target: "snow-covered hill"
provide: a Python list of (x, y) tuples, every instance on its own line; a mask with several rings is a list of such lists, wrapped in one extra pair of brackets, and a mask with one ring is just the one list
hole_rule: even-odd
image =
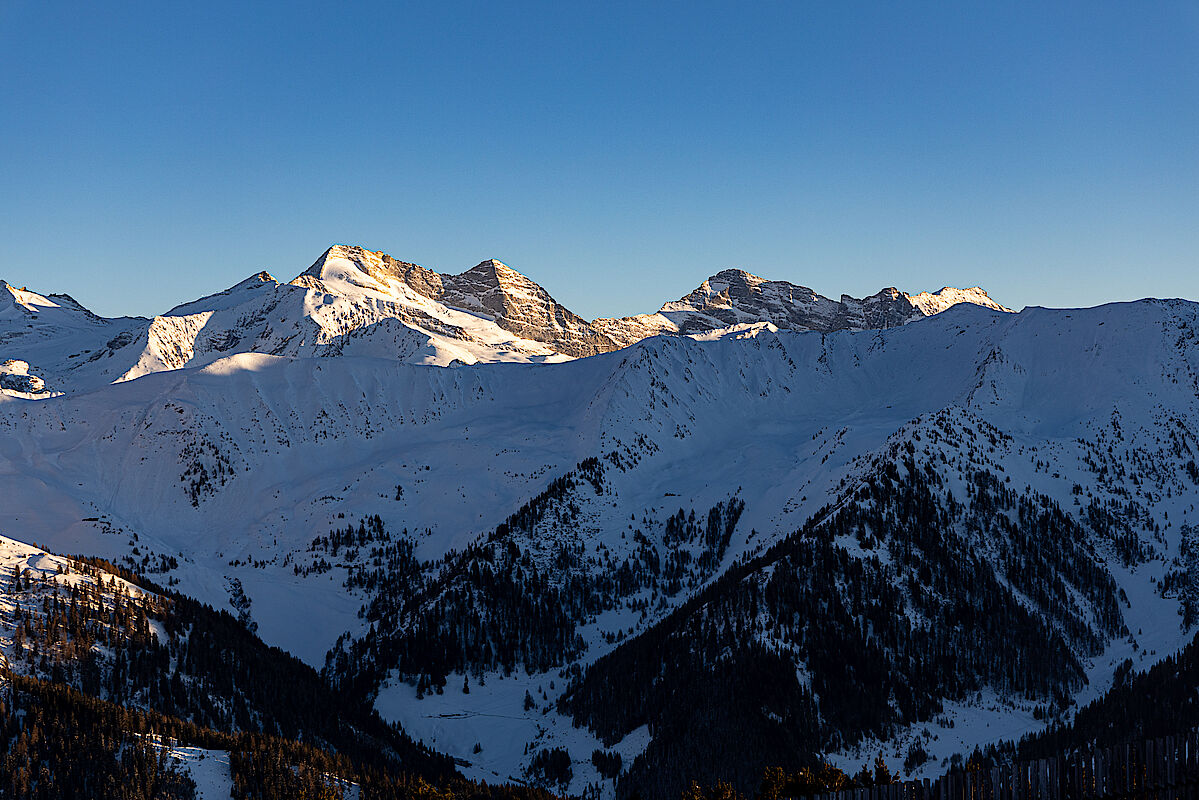
[[(1176, 649), (1194, 626), (1199, 598), (1188, 542), (1199, 483), (1199, 304), (1152, 300), (1081, 310), (1027, 309), (1017, 315), (986, 306), (982, 292), (929, 318), (938, 296), (887, 295), (876, 302), (799, 301), (776, 285), (745, 294), (714, 279), (678, 313), (673, 333), (574, 360), (554, 348), (589, 347), (588, 329), (495, 265), (447, 278), (373, 254), (337, 248), (289, 285), (261, 276), (151, 321), (179, 335), (179, 364), (60, 397), (0, 404), (0, 492), (0, 533), (65, 552), (93, 553), (137, 568), (187, 594), (234, 610), (267, 641), (326, 668), (331, 681), (368, 697), (414, 736), (467, 762), (472, 777), (556, 781), (538, 754), (564, 748), (574, 765), (564, 788), (613, 785), (590, 759), (594, 750), (621, 754), (629, 787), (663, 794), (678, 778), (662, 768), (731, 770), (730, 719), (750, 749), (767, 740), (831, 754), (854, 768), (880, 751), (896, 767), (919, 747), (934, 758), (911, 767), (933, 771), (948, 752), (1034, 726), (1103, 690), (1119, 662), (1149, 663)], [(516, 335), (496, 321), (531, 320), (522, 363), (414, 364), (380, 344), (417, 328), (426, 348), (471, 347), (494, 362), (494, 339)], [(697, 767), (669, 734), (689, 713), (715, 738), (694, 740), (716, 755)], [(946, 620), (992, 619), (998, 627), (971, 640)], [(829, 668), (851, 646), (875, 654), (855, 671)], [(836, 574), (827, 585), (775, 576)], [(471, 341), (444, 334), (443, 323), (474, 331)], [(694, 659), (667, 662), (683, 640)], [(853, 698), (882, 698), (862, 715)], [(751, 691), (755, 684), (776, 696), (766, 705)], [(717, 683), (721, 702), (697, 702)], [(745, 688), (723, 673), (757, 676)], [(866, 664), (892, 664), (879, 678)]]

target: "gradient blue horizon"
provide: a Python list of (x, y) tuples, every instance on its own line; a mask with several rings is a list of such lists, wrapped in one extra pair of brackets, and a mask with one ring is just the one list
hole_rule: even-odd
[(493, 256), (530, 276), (568, 307), (587, 318), (651, 311), (726, 266), (806, 285), (826, 295), (866, 295), (891, 284), (909, 292), (979, 284), (1006, 305), (1080, 306), (1150, 296), (1199, 298), (1199, 3), (633, 3), (59, 4), (0, 0), (0, 278), (44, 292), (68, 292), (102, 315), (151, 314), (226, 287), (260, 269), (289, 280), (332, 243), (355, 243), (445, 272), (458, 272)]

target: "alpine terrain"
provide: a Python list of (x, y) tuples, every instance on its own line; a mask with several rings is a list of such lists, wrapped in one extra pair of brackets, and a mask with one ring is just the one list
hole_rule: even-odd
[[(1155, 299), (1083, 309), (1005, 308), (978, 288), (829, 299), (801, 286), (725, 269), (652, 314), (585, 321), (531, 280), (494, 259), (449, 275), (357, 247), (336, 245), (286, 283), (264, 273), (151, 318), (100, 318), (71, 298), (0, 283), (0, 631), (12, 709), (86, 708), (97, 726), (139, 732), (111, 755), (168, 753), (156, 778), (252, 795), (253, 786), (302, 778), (321, 790), (401, 797), (426, 781), (455, 796), (563, 794), (674, 799), (693, 782), (754, 791), (768, 766), (793, 771), (827, 762), (848, 774), (877, 762), (890, 773), (933, 778), (974, 750), (1035, 734), (1066, 747), (1101, 737), (1103, 713), (1135, 717), (1136, 698), (1180, 677), (1199, 615), (1199, 303)], [(264, 752), (288, 768), (262, 774)]]

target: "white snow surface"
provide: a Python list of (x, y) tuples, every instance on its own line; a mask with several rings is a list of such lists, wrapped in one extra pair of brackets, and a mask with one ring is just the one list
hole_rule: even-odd
[(159, 748), (165, 748), (171, 761), (195, 783), (196, 791), (195, 800), (225, 800), (233, 795), (233, 781), (231, 776), (228, 752), (174, 744), (166, 745), (155, 742)]

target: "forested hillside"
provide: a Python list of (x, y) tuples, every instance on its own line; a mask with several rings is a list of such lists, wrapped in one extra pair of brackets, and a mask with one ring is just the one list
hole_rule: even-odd
[[(242, 748), (271, 741), (303, 741), (309, 750), (319, 749), (380, 771), (441, 782), (455, 774), (451, 760), (416, 743), (397, 726), (382, 721), (366, 701), (332, 691), (314, 670), (283, 651), (265, 645), (238, 618), (161, 587), (100, 559), (58, 557), (8, 539), (0, 542), (6, 586), (0, 598), (0, 617), (9, 634), (1, 641), (9, 699), (8, 736), (13, 780), (21, 779), (34, 795), (51, 797), (73, 785), (75, 768), (100, 782), (130, 780), (143, 787), (130, 796), (153, 796), (155, 781), (173, 779), (159, 751), (137, 737), (150, 731), (209, 748), (215, 737), (226, 744), (236, 739)], [(86, 744), (60, 738), (74, 728), (105, 743), (90, 766), (85, 758)], [(39, 761), (65, 765), (48, 771), (58, 789), (38, 788)], [(80, 715), (78, 722), (63, 722), (60, 715)]]
[(173, 755), (177, 748), (203, 748), (211, 758), (226, 756), (229, 766), (227, 780), (233, 800), (343, 800), (350, 796), (366, 800), (551, 800), (551, 794), (523, 787), (489, 786), (466, 781), (456, 774), (432, 776), (398, 770), (395, 761), (367, 749), (351, 755), (321, 748), (310, 743), (253, 732), (221, 732), (169, 715), (133, 709), (93, 698), (59, 683), (38, 680), (4, 670), (0, 702), (0, 795), (18, 800), (66, 800), (70, 798), (111, 798), (115, 800), (191, 800), (196, 797), (196, 781)]
[[(908, 437), (838, 503), (761, 555), (736, 565), (660, 623), (590, 666), (559, 700), (559, 707), (612, 743), (644, 724), (653, 732), (653, 743), (631, 766), (620, 789), (666, 797), (691, 781), (729, 780), (747, 790), (766, 766), (803, 767), (861, 737), (888, 738), (897, 727), (928, 721), (941, 712), (943, 699), (968, 697), (983, 687), (1064, 707), (1086, 680), (1083, 659), (1102, 653), (1104, 642), (1126, 633), (1120, 590), (1092, 549), (1088, 533), (1050, 498), (1029, 491), (1017, 492), (995, 474), (957, 456), (940, 472), (929, 454), (970, 453), (951, 415), (929, 421), (919, 450)], [(730, 729), (751, 733), (729, 738)]]

